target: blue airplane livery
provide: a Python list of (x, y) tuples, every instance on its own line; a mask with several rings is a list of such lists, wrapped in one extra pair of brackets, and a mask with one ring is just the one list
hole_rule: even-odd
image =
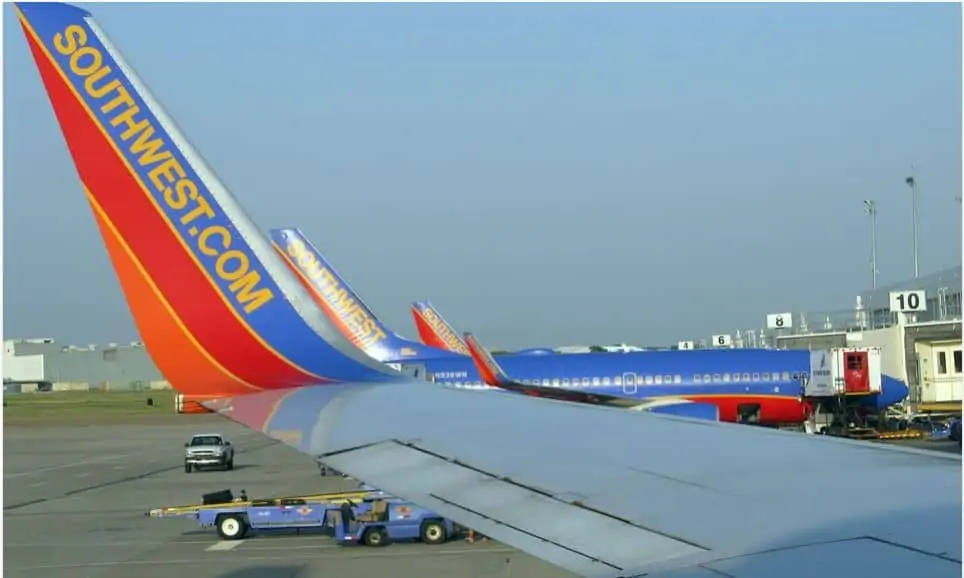
[[(330, 467), (578, 576), (644, 576), (662, 578), (681, 575), (804, 576), (827, 574), (860, 575), (871, 559), (875, 578), (900, 578), (917, 573), (935, 578), (958, 578), (961, 570), (961, 458), (941, 452), (788, 434), (728, 423), (737, 408), (756, 405), (761, 421), (791, 421), (806, 413), (799, 386), (809, 370), (811, 389), (864, 371), (849, 361), (880, 350), (813, 351), (809, 365), (797, 352), (724, 351), (488, 356), (471, 334), (462, 340), (470, 354), (431, 358), (388, 331), (344, 284), (332, 279), (309, 259), (285, 260), (159, 102), (94, 17), (82, 7), (38, 1), (13, 6), (101, 238), (141, 338), (156, 367), (173, 389), (254, 433), (280, 441)], [(177, 58), (153, 67), (183, 82), (170, 86), (192, 96), (187, 69), (199, 63)], [(413, 347), (393, 363), (431, 371), (418, 380), (372, 357), (369, 351), (391, 352), (393, 348)], [(180, 31), (175, 27), (131, 29), (131, 34), (157, 34), (159, 51)], [(427, 382), (498, 385), (500, 393), (468, 391)], [(880, 382), (879, 364), (873, 363), (861, 383)], [(233, 31), (258, 43), (260, 29)], [(222, 531), (244, 528), (226, 516)], [(905, 490), (926, 478), (926, 492)], [(331, 304), (336, 324), (317, 300)], [(280, 54), (310, 62), (315, 55)], [(304, 262), (301, 280), (291, 270)], [(233, 118), (244, 129), (246, 117)]]
[[(775, 424), (800, 424), (807, 420), (813, 408), (803, 397), (803, 386), (810, 373), (810, 352), (800, 350), (724, 349), (714, 350), (536, 355), (498, 355), (502, 369), (520, 384), (546, 396), (546, 389), (579, 391), (588, 402), (612, 398), (624, 400), (617, 405), (645, 407), (654, 400), (711, 404), (718, 408), (720, 420)], [(386, 327), (299, 229), (272, 229), (271, 237), (275, 247), (323, 311), (349, 340), (375, 359), (413, 375), (458, 388), (500, 389), (481, 376), (462, 337), (426, 302), (420, 313), (428, 326), (442, 335), (436, 340), (446, 348), (406, 340)], [(881, 394), (865, 396), (861, 403), (884, 408), (907, 397), (906, 385), (884, 375)]]

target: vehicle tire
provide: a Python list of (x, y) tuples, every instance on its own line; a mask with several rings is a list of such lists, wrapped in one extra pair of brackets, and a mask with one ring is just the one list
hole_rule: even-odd
[(440, 544), (445, 542), (448, 538), (446, 525), (441, 521), (437, 520), (430, 520), (422, 523), (420, 534), (421, 541), (428, 544)]
[(234, 469), (233, 459), (233, 455), (225, 464), (225, 469), (229, 471)]
[(385, 546), (388, 541), (387, 533), (381, 528), (371, 528), (364, 533), (363, 541), (366, 546), (377, 547)]
[(192, 471), (192, 465), (190, 464), (185, 464), (185, 473), (190, 474)]
[(220, 537), (225, 540), (237, 540), (243, 538), (247, 530), (247, 526), (245, 522), (241, 517), (228, 515), (224, 516), (217, 520), (217, 530)]

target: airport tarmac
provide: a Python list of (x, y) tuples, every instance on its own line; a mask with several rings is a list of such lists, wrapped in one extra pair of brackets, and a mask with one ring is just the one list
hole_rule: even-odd
[[(312, 458), (213, 415), (201, 419), (172, 417), (170, 425), (93, 425), (73, 427), (4, 427), (4, 575), (13, 578), (168, 578), (177, 572), (196, 578), (312, 578), (324, 576), (373, 576), (390, 571), (392, 576), (475, 577), (526, 576), (536, 578), (553, 578), (573, 575), (498, 543), (454, 541), (442, 546), (398, 544), (381, 549), (336, 546), (329, 537), (317, 535), (256, 536), (242, 541), (221, 541), (214, 530), (202, 531), (191, 518), (153, 519), (144, 514), (155, 507), (198, 503), (202, 494), (227, 488), (246, 490), (249, 496), (292, 495), (354, 489), (356, 481), (320, 477)], [(193, 434), (205, 431), (221, 431), (238, 447), (234, 472), (209, 471), (187, 474), (183, 472), (183, 443)]]

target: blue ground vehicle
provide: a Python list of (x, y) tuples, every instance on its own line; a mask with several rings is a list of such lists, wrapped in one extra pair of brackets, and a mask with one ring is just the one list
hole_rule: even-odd
[(958, 442), (960, 448), (962, 444), (962, 421), (960, 417), (956, 417), (951, 420), (950, 424), (949, 433), (949, 439)]
[(262, 531), (311, 529), (331, 531), (336, 518), (332, 516), (332, 512), (337, 514), (342, 503), (351, 502), (360, 513), (370, 509), (372, 501), (385, 499), (386, 494), (377, 490), (368, 490), (289, 497), (248, 500), (243, 491), (241, 498), (235, 498), (229, 490), (206, 495), (202, 504), (161, 508), (149, 511), (147, 515), (158, 518), (187, 517), (195, 519), (202, 528), (215, 528), (222, 539), (229, 540), (243, 539), (250, 530)]
[(362, 513), (356, 513), (353, 520), (345, 520), (338, 511), (339, 519), (335, 526), (335, 538), (340, 545), (361, 544), (374, 547), (383, 546), (396, 541), (417, 540), (430, 544), (441, 544), (453, 537), (458, 529), (454, 523), (429, 510), (397, 498), (386, 498), (372, 501)]

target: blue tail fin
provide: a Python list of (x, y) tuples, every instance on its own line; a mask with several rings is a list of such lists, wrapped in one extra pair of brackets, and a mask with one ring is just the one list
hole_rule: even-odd
[(239, 204), (182, 133), (89, 13), (75, 6), (53, 3), (25, 3), (16, 5), (18, 18), (140, 334), (156, 364), (174, 388), (186, 394), (211, 395), (284, 388), (338, 381), (381, 381), (397, 379), (398, 375), (351, 346), (309, 302), (304, 291)]
[(386, 362), (444, 356), (451, 356), (448, 352), (406, 339), (392, 331), (382, 322), (299, 229), (295, 228), (272, 229), (270, 233), (275, 248), (311, 295), (317, 305), (346, 338), (368, 355), (379, 361)]

